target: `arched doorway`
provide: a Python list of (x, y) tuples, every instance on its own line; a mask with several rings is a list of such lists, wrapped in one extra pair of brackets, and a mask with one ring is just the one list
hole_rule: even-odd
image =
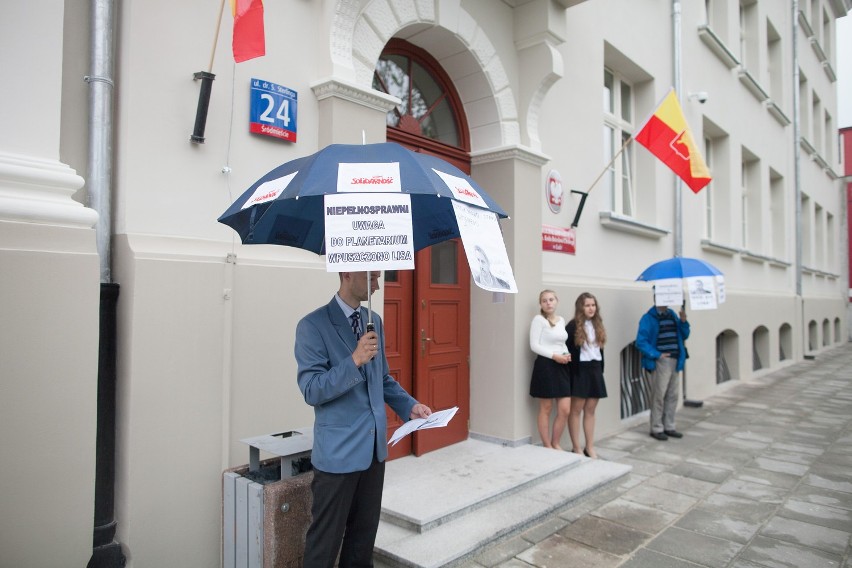
[[(419, 455), (466, 439), (468, 435), (470, 384), (469, 370), (470, 348), (470, 273), (460, 240), (450, 240), (420, 251), (416, 254), (414, 271), (386, 271), (384, 281), (385, 294), (384, 317), (386, 333), (386, 351), (392, 375), (419, 400), (438, 410), (458, 406), (460, 410), (448, 426), (407, 437), (390, 450), (390, 459), (413, 453)], [(427, 52), (403, 40), (392, 39), (386, 46), (376, 66), (372, 88), (399, 97), (402, 103), (388, 113), (387, 139), (413, 150), (437, 156), (470, 174), (469, 134), (460, 99), (446, 73)], [(392, 434), (402, 423), (389, 411), (388, 434)]]

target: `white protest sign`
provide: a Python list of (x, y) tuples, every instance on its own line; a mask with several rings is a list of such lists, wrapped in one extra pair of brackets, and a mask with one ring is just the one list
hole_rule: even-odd
[(474, 281), (479, 287), (489, 291), (517, 293), (517, 287), (504, 244), (496, 213), (453, 201), (453, 205), (461, 238)]
[(366, 193), (401, 192), (401, 181), (398, 161), (388, 163), (339, 163), (338, 168), (338, 174), (337, 193), (343, 193), (357, 192)]
[(439, 176), (456, 199), (485, 208), (489, 207), (481, 196), (477, 191), (466, 179), (443, 172), (433, 168), (433, 171)]
[(726, 301), (725, 280), (723, 275), (716, 275), (716, 285), (717, 289), (718, 303), (721, 304)]
[(655, 305), (668, 307), (671, 306), (680, 306), (684, 303), (683, 284), (680, 278), (675, 279), (662, 279), (654, 282)]
[(693, 310), (705, 310), (716, 309), (717, 307), (714, 283), (715, 283), (715, 276), (699, 276), (686, 278), (690, 301), (690, 308)]
[(409, 194), (393, 193), (377, 193), (373, 194), (329, 194), (324, 197), (325, 215), (325, 244), (326, 266), (328, 272), (352, 272), (374, 270), (405, 270), (414, 268), (414, 257), (410, 198)]
[(245, 202), (240, 209), (245, 209), (253, 205), (255, 205), (276, 199), (286, 188), (298, 172), (294, 172), (285, 176), (268, 181), (258, 186), (253, 193)]

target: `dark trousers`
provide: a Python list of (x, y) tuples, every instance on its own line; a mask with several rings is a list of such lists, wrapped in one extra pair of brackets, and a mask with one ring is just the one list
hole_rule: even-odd
[(332, 568), (340, 550), (339, 568), (373, 567), (373, 549), (379, 524), (385, 467), (384, 462), (379, 462), (374, 458), (368, 470), (342, 474), (327, 473), (315, 469), (312, 484), (312, 521), (307, 533), (304, 560), (304, 568)]

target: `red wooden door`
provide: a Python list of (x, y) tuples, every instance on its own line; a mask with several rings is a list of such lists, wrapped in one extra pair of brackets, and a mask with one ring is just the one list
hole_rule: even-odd
[(459, 410), (448, 426), (414, 432), (414, 454), (419, 455), (468, 439), (470, 386), (469, 378), (470, 326), (470, 273), (461, 241), (457, 239), (443, 242), (418, 252), (416, 256), (414, 322), (415, 336), (414, 353), (414, 396), (436, 411), (458, 406)]

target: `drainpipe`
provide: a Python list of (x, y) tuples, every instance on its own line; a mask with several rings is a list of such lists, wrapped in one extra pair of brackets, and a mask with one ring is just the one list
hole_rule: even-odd
[[(679, 102), (682, 107), (681, 86), (681, 6), (680, 0), (672, 0), (672, 15), (673, 37), (672, 43), (673, 57), (673, 85)], [(682, 181), (679, 176), (675, 176), (674, 191), (674, 256), (683, 257), (682, 204)]]
[[(672, 0), (672, 31), (673, 37), (672, 41), (673, 63), (673, 85), (679, 103), (682, 107), (681, 86), (682, 46), (681, 48), (682, 10), (680, 0)], [(674, 256), (679, 257), (683, 256), (682, 183), (681, 178), (675, 174), (674, 191)], [(682, 390), (683, 406), (699, 408), (703, 406), (703, 401), (687, 398), (687, 365), (685, 364), (682, 373), (683, 386)]]
[(99, 215), (96, 227), (96, 239), (100, 262), (100, 314), (97, 415), (96, 466), (93, 540), (93, 553), (86, 568), (121, 568), (127, 562), (120, 544), (114, 540), (117, 526), (114, 511), (115, 474), (116, 386), (116, 310), (119, 286), (111, 281), (111, 214), (113, 110), (114, 26), (114, 0), (91, 0), (91, 75), (84, 78), (89, 87), (89, 142), (87, 171), (89, 204)]
[(807, 355), (807, 343), (808, 331), (805, 318), (802, 284), (802, 270), (803, 254), (802, 225), (801, 182), (801, 128), (799, 82), (798, 33), (798, 0), (792, 0), (792, 80), (794, 163), (795, 234), (795, 289), (796, 299), (800, 307), (801, 319), (800, 329), (802, 336), (803, 357), (807, 359), (814, 357)]

